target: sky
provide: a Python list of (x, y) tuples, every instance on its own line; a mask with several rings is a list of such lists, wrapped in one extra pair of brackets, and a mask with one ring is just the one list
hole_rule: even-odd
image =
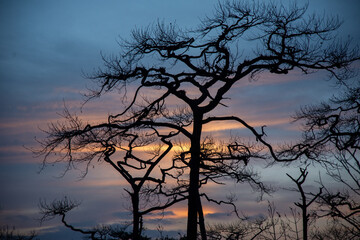
[[(41, 129), (46, 129), (48, 123), (60, 120), (60, 114), (65, 106), (89, 121), (102, 120), (107, 114), (118, 109), (114, 94), (91, 102), (81, 108), (84, 99), (82, 95), (93, 83), (84, 77), (84, 73), (88, 73), (102, 66), (101, 54), (107, 55), (116, 54), (119, 50), (118, 40), (129, 36), (131, 29), (146, 26), (158, 20), (175, 23), (182, 27), (194, 28), (201, 18), (212, 13), (215, 0), (181, 1), (157, 0), (80, 1), (28, 0), (2, 0), (0, 4), (0, 202), (0, 226), (8, 225), (24, 232), (34, 229), (39, 233), (40, 239), (76, 239), (80, 237), (64, 229), (58, 218), (40, 225), (39, 218), (38, 202), (42, 199), (50, 200), (67, 196), (80, 200), (83, 204), (68, 218), (78, 226), (93, 226), (100, 223), (111, 224), (128, 220), (128, 207), (123, 191), (124, 181), (106, 165), (96, 165), (84, 180), (79, 180), (80, 172), (75, 170), (67, 173), (64, 177), (60, 177), (63, 170), (61, 165), (46, 168), (39, 173), (41, 159), (34, 157), (28, 148), (37, 147), (36, 138), (41, 139), (44, 135)], [(224, 114), (235, 112), (256, 126), (267, 125), (267, 133), (275, 143), (295, 139), (301, 135), (296, 124), (291, 124), (291, 116), (301, 105), (314, 104), (326, 99), (336, 92), (334, 85), (322, 72), (305, 76), (295, 72), (284, 76), (262, 76), (255, 82), (244, 81), (229, 92), (228, 108), (222, 110)], [(344, 22), (338, 36), (343, 37), (351, 36), (354, 43), (360, 43), (360, 14), (360, 2), (356, 0), (311, 0), (309, 6), (309, 11), (324, 14), (338, 15)], [(212, 186), (205, 190), (214, 195), (223, 195), (231, 191), (237, 194), (242, 209), (247, 209), (249, 215), (254, 216), (261, 214), (266, 208), (266, 202), (257, 202), (258, 195), (246, 186), (230, 184), (227, 188)], [(175, 235), (185, 229), (186, 206), (181, 204), (169, 210), (162, 222), (167, 233)], [(221, 126), (211, 126), (204, 130), (216, 138), (231, 133), (243, 133), (235, 123)], [(287, 186), (290, 181), (285, 177), (285, 173), (274, 175), (279, 169), (274, 168), (263, 171), (263, 178), (277, 186)], [(205, 211), (209, 222), (229, 217), (228, 209), (206, 204)], [(283, 191), (272, 196), (265, 196), (271, 201), (275, 201), (285, 208), (291, 205), (296, 197)], [(147, 222), (149, 229), (156, 229), (160, 216), (153, 215)], [(296, 172), (293, 168), (287, 172)]]

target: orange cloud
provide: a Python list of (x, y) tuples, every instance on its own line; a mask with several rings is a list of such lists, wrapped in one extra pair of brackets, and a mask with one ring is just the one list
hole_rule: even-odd
[[(241, 129), (245, 128), (243, 125), (237, 122), (233, 121), (216, 121), (218, 122), (214, 122), (204, 125), (203, 130), (205, 132), (210, 132), (228, 130), (237, 129)], [(260, 127), (265, 125), (267, 126), (271, 126), (284, 124), (289, 123), (289, 119), (287, 118), (281, 118), (277, 119), (269, 119), (258, 121), (249, 121), (249, 125), (253, 127)]]

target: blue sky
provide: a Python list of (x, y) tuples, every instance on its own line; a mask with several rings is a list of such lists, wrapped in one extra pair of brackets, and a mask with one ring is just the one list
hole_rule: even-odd
[[(0, 4), (0, 196), (0, 225), (14, 226), (20, 230), (36, 229), (52, 235), (51, 239), (63, 239), (58, 230), (66, 234), (59, 221), (51, 221), (40, 226), (37, 220), (39, 216), (37, 206), (39, 199), (51, 199), (69, 195), (84, 202), (72, 219), (76, 224), (89, 226), (99, 223), (113, 223), (120, 219), (126, 209), (125, 199), (119, 206), (118, 199), (123, 199), (121, 178), (116, 175), (109, 175), (109, 169), (101, 164), (91, 171), (86, 179), (78, 182), (79, 172), (73, 171), (62, 178), (58, 178), (62, 170), (61, 166), (50, 167), (38, 174), (40, 159), (34, 157), (24, 146), (30, 147), (37, 146), (34, 137), (40, 138), (44, 136), (39, 128), (46, 129), (47, 123), (58, 120), (65, 103), (71, 110), (79, 112), (86, 118), (100, 118), (117, 108), (110, 103), (113, 98), (109, 97), (89, 103), (80, 111), (82, 100), (81, 94), (93, 84), (82, 76), (82, 72), (90, 72), (102, 65), (100, 53), (108, 54), (116, 54), (119, 48), (117, 40), (128, 37), (131, 30), (137, 27), (146, 26), (158, 20), (169, 22), (176, 22), (179, 26), (187, 28), (195, 27), (201, 17), (211, 14), (215, 0), (183, 1), (155, 0), (84, 1), (22, 0), (18, 1), (2, 0)], [(295, 73), (284, 77), (277, 76), (251, 83), (246, 82), (229, 92), (229, 109), (222, 109), (223, 113), (235, 111), (258, 125), (267, 124), (269, 133), (276, 142), (300, 136), (295, 125), (288, 124), (290, 116), (300, 105), (316, 103), (327, 98), (336, 91), (323, 73), (306, 76)], [(351, 35), (356, 43), (360, 43), (360, 2), (356, 0), (310, 0), (309, 12), (315, 11), (321, 14), (337, 14), (345, 21), (338, 35), (345, 37)], [(244, 186), (241, 191), (248, 193), (249, 199), (242, 201), (244, 208), (253, 209), (252, 215), (259, 214), (255, 209), (266, 208), (265, 204), (255, 205), (256, 195)], [(184, 225), (184, 219), (173, 219), (171, 230), (181, 230)], [(212, 136), (221, 136), (226, 132), (242, 132), (230, 126), (222, 131), (213, 130)], [(213, 214), (223, 214), (222, 210), (215, 206), (208, 206)], [(277, 196), (291, 205), (287, 194)], [(240, 191), (238, 186), (232, 186), (232, 191)], [(271, 175), (271, 170), (263, 175)], [(100, 207), (101, 211), (93, 211)]]

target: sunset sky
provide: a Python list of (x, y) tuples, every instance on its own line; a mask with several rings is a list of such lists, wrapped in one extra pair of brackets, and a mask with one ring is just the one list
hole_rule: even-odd
[[(75, 225), (87, 227), (103, 224), (121, 223), (130, 219), (127, 201), (123, 188), (125, 183), (110, 167), (103, 164), (95, 165), (84, 180), (78, 180), (82, 172), (74, 170), (61, 177), (63, 166), (48, 167), (39, 173), (42, 159), (34, 157), (28, 148), (38, 147), (35, 137), (39, 139), (45, 136), (41, 129), (46, 130), (48, 123), (61, 120), (61, 113), (65, 105), (72, 111), (88, 121), (98, 121), (106, 119), (107, 115), (121, 109), (116, 94), (93, 100), (82, 107), (84, 98), (81, 94), (94, 84), (83, 76), (102, 66), (101, 53), (105, 55), (116, 54), (119, 49), (118, 40), (129, 36), (130, 31), (136, 27), (142, 27), (159, 20), (167, 22), (176, 22), (180, 27), (191, 28), (196, 27), (201, 18), (212, 13), (216, 0), (185, 0), (181, 1), (159, 0), (110, 0), (106, 1), (84, 0), (75, 1), (35, 0), (1, 0), (0, 5), (0, 218), (0, 227), (7, 225), (26, 232), (35, 229), (39, 234), (40, 239), (65, 239), (64, 235), (77, 237), (62, 226), (59, 218), (39, 225), (38, 201), (42, 199), (51, 200), (68, 196), (82, 202), (81, 206), (68, 216), (69, 221)], [(300, 106), (318, 103), (336, 93), (334, 82), (328, 80), (326, 73), (316, 73), (306, 76), (296, 71), (284, 76), (272, 75), (265, 73), (255, 82), (250, 82), (246, 78), (228, 93), (226, 103), (229, 107), (218, 110), (224, 115), (236, 114), (257, 127), (266, 125), (268, 138), (275, 143), (294, 141), (301, 135), (298, 124), (291, 123), (291, 116)], [(360, 44), (360, 0), (310, 0), (309, 11), (321, 14), (338, 15), (344, 23), (338, 34), (343, 38), (352, 37), (354, 43)], [(258, 216), (266, 211), (267, 201), (257, 202), (259, 194), (252, 191), (248, 186), (229, 183), (226, 187), (211, 185), (205, 190), (215, 196), (223, 196), (230, 192), (237, 194), (239, 209), (251, 216)], [(186, 228), (186, 203), (177, 205), (165, 212), (163, 217), (155, 214), (148, 217), (144, 224), (150, 229), (156, 229), (159, 224), (163, 225), (164, 231), (175, 236)], [(273, 167), (261, 173), (265, 181), (279, 188), (288, 187), (291, 182), (284, 173), (288, 172), (296, 174), (296, 169)], [(205, 127), (205, 133), (217, 138), (223, 138), (232, 134), (248, 134), (237, 124), (218, 125)], [(298, 197), (291, 192), (280, 190), (272, 196), (264, 196), (266, 200), (274, 201), (280, 211), (286, 211)], [(222, 219), (234, 219), (233, 215), (229, 216), (230, 209), (205, 203), (206, 220), (213, 223)], [(317, 186), (307, 186), (310, 191)]]

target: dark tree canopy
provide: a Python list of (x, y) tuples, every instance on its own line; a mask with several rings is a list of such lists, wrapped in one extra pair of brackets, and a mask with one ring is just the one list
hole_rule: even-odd
[[(122, 41), (120, 45), (122, 52), (116, 57), (104, 57), (105, 66), (90, 76), (100, 87), (89, 93), (88, 98), (99, 97), (107, 92), (118, 90), (124, 105), (122, 112), (108, 116), (106, 121), (98, 124), (84, 123), (69, 112), (65, 112), (66, 122), (62, 124), (52, 124), (47, 132), (49, 136), (42, 142), (43, 148), (40, 153), (45, 155), (44, 164), (52, 161), (51, 154), (56, 152), (64, 154), (56, 161), (63, 161), (69, 164), (84, 163), (88, 165), (95, 159), (109, 163), (128, 183), (132, 190), (127, 190), (132, 198), (133, 212), (144, 213), (165, 208), (179, 201), (188, 199), (188, 218), (187, 237), (195, 240), (199, 224), (202, 239), (206, 239), (205, 225), (201, 202), (201, 197), (219, 203), (233, 203), (229, 201), (213, 199), (201, 192), (201, 187), (209, 181), (219, 182), (224, 178), (231, 178), (238, 182), (248, 182), (264, 191), (268, 190), (246, 166), (254, 159), (263, 159), (271, 157), (276, 161), (293, 161), (304, 155), (309, 155), (309, 150), (314, 144), (300, 144), (290, 150), (277, 153), (266, 139), (264, 128), (256, 129), (244, 120), (242, 116), (214, 116), (214, 111), (225, 106), (226, 95), (236, 83), (255, 77), (262, 72), (269, 72), (275, 74), (287, 74), (295, 69), (305, 74), (321, 70), (326, 71), (340, 82), (344, 82), (352, 76), (350, 67), (353, 62), (359, 59), (359, 54), (356, 48), (352, 49), (350, 41), (342, 42), (334, 37), (341, 23), (337, 18), (306, 14), (307, 6), (299, 6), (295, 3), (284, 5), (269, 3), (242, 1), (228, 1), (218, 4), (213, 15), (205, 18), (197, 29), (189, 31), (182, 30), (174, 24), (157, 23), (146, 28), (134, 30), (130, 39)], [(232, 139), (221, 146), (203, 133), (203, 127), (214, 122), (223, 124), (230, 121), (239, 122), (254, 136), (251, 141), (240, 138)], [(152, 195), (161, 195), (157, 205), (146, 209), (138, 210), (139, 194)], [(134, 239), (140, 234), (141, 214), (134, 218)], [(135, 149), (145, 148), (149, 149), (155, 145), (159, 146), (143, 156), (137, 155)], [(180, 143), (186, 143), (188, 147), (174, 154), (173, 148)], [(176, 178), (178, 185), (168, 187), (167, 183), (169, 178)], [(131, 87), (135, 87), (135, 91), (130, 91)]]

